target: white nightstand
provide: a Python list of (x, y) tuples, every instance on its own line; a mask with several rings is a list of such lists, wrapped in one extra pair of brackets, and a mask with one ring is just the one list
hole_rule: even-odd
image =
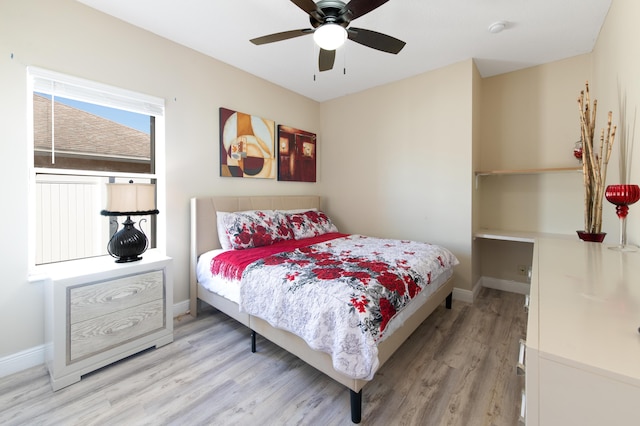
[(115, 263), (113, 258), (105, 256), (73, 262), (73, 267), (62, 263), (49, 266), (46, 273), (49, 278), (45, 286), (46, 301), (45, 305), (46, 361), (54, 391), (79, 381), (82, 375), (153, 346), (159, 347), (173, 341), (173, 284), (170, 258), (151, 250), (145, 253), (140, 261), (121, 264)]

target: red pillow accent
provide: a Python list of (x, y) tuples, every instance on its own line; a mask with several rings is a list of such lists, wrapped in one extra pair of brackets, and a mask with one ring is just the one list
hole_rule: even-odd
[(309, 211), (301, 213), (286, 214), (295, 239), (303, 239), (321, 235), (332, 232), (338, 232), (337, 228), (325, 213), (320, 211)]
[(223, 226), (228, 237), (231, 248), (236, 250), (270, 245), (276, 242), (295, 238), (293, 232), (289, 225), (287, 218), (283, 213), (271, 210), (258, 210), (254, 211), (240, 212), (226, 214), (223, 219)]

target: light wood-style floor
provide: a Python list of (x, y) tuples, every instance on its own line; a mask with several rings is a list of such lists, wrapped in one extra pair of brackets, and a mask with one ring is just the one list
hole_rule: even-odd
[[(250, 353), (249, 330), (220, 313), (209, 309), (194, 320), (189, 317), (176, 319), (174, 343), (158, 349), (152, 349), (84, 376), (80, 382), (56, 392), (52, 392), (44, 366), (35, 367), (0, 380), (0, 424), (5, 425), (291, 425), (351, 425), (348, 390), (268, 341), (258, 337), (258, 353)], [(441, 306), (427, 319), (363, 389), (362, 425), (481, 425), (512, 426), (518, 424), (520, 395), (524, 380), (515, 373), (519, 338), (525, 337), (526, 315), (523, 309), (524, 296), (484, 288), (473, 305), (455, 301), (451, 311)]]

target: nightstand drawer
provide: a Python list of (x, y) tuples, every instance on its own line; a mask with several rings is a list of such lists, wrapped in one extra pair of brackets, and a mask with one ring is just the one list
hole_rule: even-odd
[(74, 362), (99, 353), (161, 329), (165, 328), (164, 300), (161, 299), (136, 306), (70, 325), (68, 363)]
[(103, 256), (75, 261), (71, 266), (65, 262), (50, 265), (47, 274), (50, 278), (45, 286), (45, 338), (46, 344), (45, 359), (54, 391), (79, 381), (83, 375), (152, 347), (160, 347), (173, 341), (173, 290), (172, 259), (154, 249), (146, 252), (140, 261), (125, 263), (115, 263), (111, 257)]
[(163, 270), (159, 270), (112, 280), (69, 288), (70, 324), (74, 324), (126, 309), (152, 301), (163, 299), (164, 294), (163, 277)]

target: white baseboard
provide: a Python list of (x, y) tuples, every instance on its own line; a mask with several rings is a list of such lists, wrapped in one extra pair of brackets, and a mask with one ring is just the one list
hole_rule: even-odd
[[(45, 363), (45, 345), (40, 345), (35, 347), (28, 349), (0, 358), (0, 378), (1, 378)], [(173, 304), (173, 318), (184, 314), (189, 311), (189, 300), (184, 301)]]
[(454, 288), (453, 293), (453, 299), (468, 303), (473, 303), (477, 295), (482, 287), (482, 279), (479, 279), (474, 286), (472, 290), (467, 290), (458, 288)]
[(0, 377), (4, 377), (38, 365), (44, 364), (45, 360), (45, 345), (40, 345), (35, 347), (13, 354), (0, 358)]
[(190, 309), (190, 302), (187, 298), (187, 300), (180, 302), (174, 304), (173, 309), (173, 317), (175, 318), (182, 315), (186, 314)]
[(480, 281), (483, 287), (493, 288), (494, 289), (516, 293), (521, 294), (529, 294), (530, 284), (509, 280), (500, 279), (489, 277), (481, 277)]
[(453, 299), (468, 303), (473, 303), (482, 287), (484, 287), (521, 294), (529, 294), (530, 284), (507, 280), (499, 279), (491, 277), (480, 277), (474, 286), (472, 290), (467, 290), (458, 288), (454, 288), (453, 293)]
[(469, 290), (466, 290), (458, 288), (454, 288), (453, 291), (453, 299), (455, 300), (464, 302), (469, 303), (473, 303), (474, 297), (473, 291)]

